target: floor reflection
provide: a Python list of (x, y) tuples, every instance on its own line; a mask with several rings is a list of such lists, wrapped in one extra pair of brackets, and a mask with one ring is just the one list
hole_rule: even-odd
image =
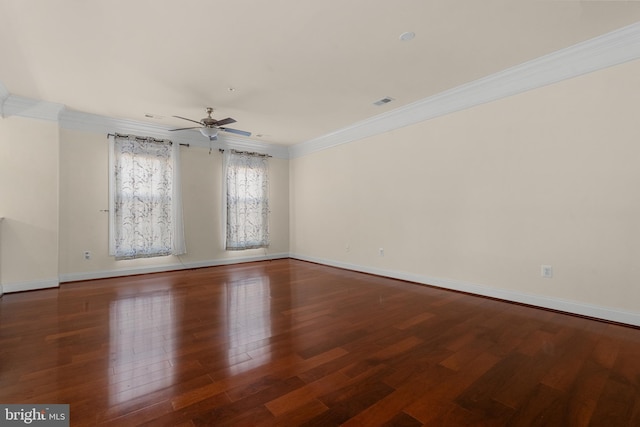
[(177, 344), (176, 331), (177, 318), (176, 317), (175, 302), (170, 292), (163, 291), (158, 293), (135, 295), (112, 302), (110, 308), (110, 353), (109, 398), (111, 405), (121, 403), (169, 386), (174, 382), (174, 367), (170, 362)]
[[(271, 320), (271, 303), (269, 278), (262, 276), (258, 277), (244, 278), (228, 282), (226, 286), (227, 296), (226, 306), (227, 317), (227, 330), (229, 342), (228, 360), (230, 373), (235, 374), (271, 361), (270, 344), (251, 350), (250, 344), (271, 337), (272, 333)], [(250, 353), (251, 360), (237, 365), (235, 361), (239, 348)]]

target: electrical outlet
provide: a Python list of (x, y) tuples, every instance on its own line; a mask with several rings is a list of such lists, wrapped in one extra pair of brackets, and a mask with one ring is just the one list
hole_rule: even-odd
[(552, 278), (553, 276), (553, 270), (552, 266), (548, 265), (541, 265), (541, 276), (544, 278)]
[(384, 255), (384, 248), (379, 248), (379, 256), (383, 257)]
[(86, 260), (90, 260), (92, 256), (91, 252), (89, 251), (84, 251), (83, 253), (85, 261)]

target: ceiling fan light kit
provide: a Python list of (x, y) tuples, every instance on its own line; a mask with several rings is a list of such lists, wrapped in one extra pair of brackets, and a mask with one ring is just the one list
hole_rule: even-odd
[(209, 138), (217, 136), (218, 132), (218, 129), (210, 127), (203, 127), (199, 129), (202, 135)]

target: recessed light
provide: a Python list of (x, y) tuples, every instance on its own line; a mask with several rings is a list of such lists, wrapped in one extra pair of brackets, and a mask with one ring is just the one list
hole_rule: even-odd
[(232, 87), (228, 87), (228, 91), (231, 92), (237, 91), (236, 90), (236, 88)]
[(400, 35), (400, 40), (403, 41), (407, 41), (411, 40), (415, 37), (415, 33), (413, 32), (405, 32)]

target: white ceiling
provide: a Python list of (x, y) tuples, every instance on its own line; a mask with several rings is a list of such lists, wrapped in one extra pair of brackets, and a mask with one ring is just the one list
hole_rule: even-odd
[[(64, 104), (68, 109), (115, 118), (127, 119), (169, 127), (190, 126), (172, 115), (201, 119), (207, 106), (215, 107), (214, 118), (234, 117), (238, 122), (228, 127), (251, 131), (256, 141), (290, 145), (311, 140), (357, 122), (639, 21), (640, 1), (498, 0), (252, 0), (217, 1), (213, 0), (0, 0), (0, 83), (13, 95)], [(388, 95), (396, 100), (378, 108), (373, 102)], [(412, 41), (400, 41), (400, 35), (408, 30), (417, 34)]]

